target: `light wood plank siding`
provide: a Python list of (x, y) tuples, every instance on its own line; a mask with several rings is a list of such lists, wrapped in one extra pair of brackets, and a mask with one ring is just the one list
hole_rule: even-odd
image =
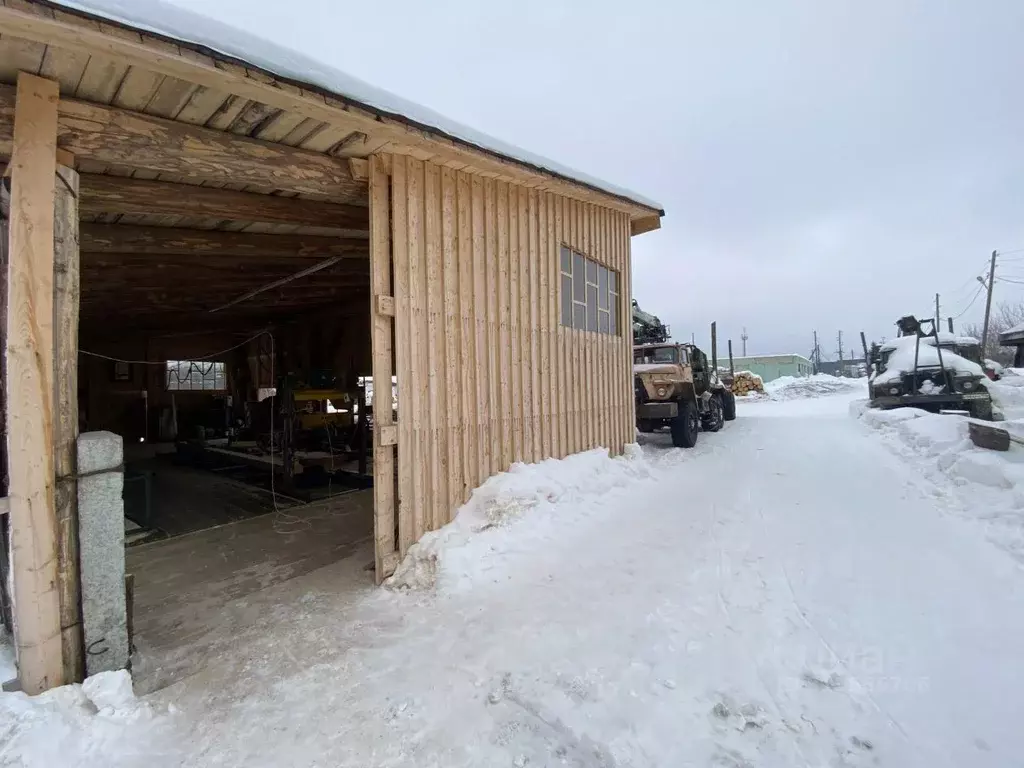
[[(516, 461), (532, 462), (603, 446), (618, 455), (633, 437), (629, 272), (630, 222), (627, 213), (402, 156), (384, 156), (377, 167), (389, 168), (395, 313), (395, 369), (398, 385), (398, 547), (401, 555), (426, 532), (446, 524), (475, 488)], [(560, 248), (563, 244), (618, 272), (618, 335), (612, 336), (561, 327)]]

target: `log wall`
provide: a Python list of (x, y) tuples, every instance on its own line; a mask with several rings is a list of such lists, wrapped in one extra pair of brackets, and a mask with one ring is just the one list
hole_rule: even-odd
[[(618, 454), (634, 436), (630, 308), (630, 221), (627, 214), (549, 192), (526, 188), (395, 154), (380, 161), (390, 171), (391, 243), (394, 307), (394, 357), (398, 388), (397, 453), (397, 549), (402, 555), (423, 533), (443, 526), (484, 480), (518, 462), (534, 462), (602, 446)], [(618, 335), (573, 330), (560, 325), (560, 248), (563, 244), (619, 273)], [(396, 522), (396, 509), (378, 509), (378, 533)], [(375, 320), (380, 319), (382, 302), (374, 297)], [(373, 248), (389, 247), (384, 237)], [(373, 343), (387, 336), (382, 328)]]

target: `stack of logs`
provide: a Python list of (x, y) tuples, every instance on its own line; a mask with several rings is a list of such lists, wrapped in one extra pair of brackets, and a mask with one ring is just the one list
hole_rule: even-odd
[(740, 371), (735, 374), (731, 389), (736, 396), (745, 396), (751, 393), (764, 393), (763, 381), (760, 376), (748, 371)]

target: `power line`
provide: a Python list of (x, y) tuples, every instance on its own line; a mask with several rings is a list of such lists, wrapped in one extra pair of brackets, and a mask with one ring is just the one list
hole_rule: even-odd
[(985, 289), (985, 285), (981, 284), (974, 295), (966, 307), (959, 313), (953, 316), (953, 320), (958, 319), (965, 314), (976, 302), (978, 298)]

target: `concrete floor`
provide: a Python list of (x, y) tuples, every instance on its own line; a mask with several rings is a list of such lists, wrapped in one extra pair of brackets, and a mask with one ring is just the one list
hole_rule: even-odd
[(271, 620), (277, 608), (272, 599), (276, 586), (347, 558), (362, 558), (346, 571), (372, 585), (373, 570), (363, 571), (360, 564), (372, 563), (372, 490), (361, 490), (310, 504), (233, 522), (210, 529), (132, 547), (127, 550), (127, 572), (134, 575), (134, 644), (133, 668), (138, 692), (153, 691), (201, 671), (207, 662), (228, 650), (238, 635)]

